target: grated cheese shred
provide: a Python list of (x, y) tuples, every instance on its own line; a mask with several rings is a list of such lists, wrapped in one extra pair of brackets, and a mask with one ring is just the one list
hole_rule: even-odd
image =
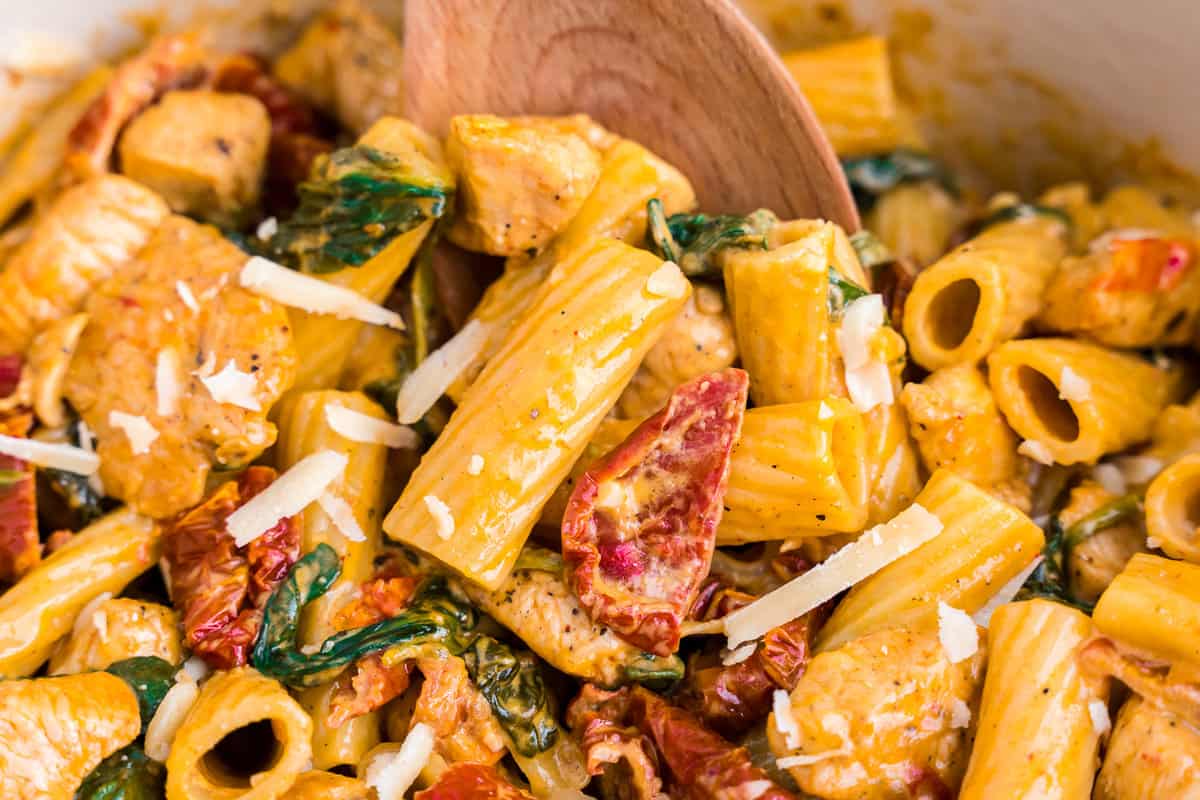
[(238, 276), (241, 287), (268, 299), (312, 313), (332, 315), (340, 319), (354, 319), (370, 324), (404, 330), (404, 322), (399, 314), (375, 303), (353, 290), (298, 272), (259, 256), (254, 256), (247, 261)]
[(966, 612), (939, 601), (937, 610), (939, 640), (951, 664), (957, 664), (973, 656), (978, 651), (979, 639), (976, 624)]
[(112, 409), (109, 415), (108, 421), (111, 426), (122, 431), (130, 443), (131, 452), (135, 455), (142, 455), (150, 452), (151, 445), (159, 438), (159, 431), (143, 416), (133, 415)]
[(199, 694), (199, 688), (196, 682), (182, 681), (176, 683), (168, 690), (147, 726), (145, 737), (145, 752), (151, 758), (161, 763), (166, 762), (176, 735)]
[(346, 540), (354, 542), (366, 542), (366, 536), (358, 522), (349, 503), (341, 497), (329, 491), (325, 491), (317, 500), (318, 504), (333, 524)]
[(372, 444), (379, 444), (395, 449), (416, 449), (420, 444), (419, 436), (409, 427), (394, 424), (370, 415), (350, 409), (340, 405), (332, 404), (325, 406), (325, 418), (331, 429), (341, 436), (351, 441)]
[(1048, 447), (1043, 442), (1028, 439), (1021, 442), (1017, 449), (1018, 453), (1027, 457), (1045, 466), (1052, 466), (1055, 462), (1054, 458)]
[(846, 387), (852, 402), (858, 410), (864, 413), (880, 405), (890, 405), (894, 403), (894, 395), (890, 372), (886, 363), (872, 352), (872, 341), (884, 324), (885, 315), (882, 295), (872, 294), (857, 299), (846, 306), (835, 336), (844, 363)]
[(1085, 402), (1091, 399), (1091, 383), (1085, 379), (1068, 366), (1065, 366), (1061, 373), (1059, 383), (1059, 395), (1061, 399), (1076, 402)]
[(40, 467), (55, 469), (86, 476), (92, 475), (99, 469), (100, 459), (95, 453), (82, 448), (64, 444), (43, 442), (19, 437), (0, 435), (0, 454), (7, 455)]
[(258, 386), (256, 377), (252, 373), (239, 371), (234, 360), (230, 359), (222, 370), (218, 373), (200, 377), (200, 380), (215, 401), (232, 405), (251, 411), (261, 411), (261, 404), (255, 394)]
[(471, 320), (453, 337), (427, 357), (404, 381), (397, 396), (397, 418), (401, 424), (413, 424), (420, 420), (475, 359), (484, 346), (489, 330), (477, 320)]
[(155, 384), (156, 400), (156, 413), (162, 417), (173, 416), (179, 409), (179, 401), (182, 394), (182, 387), (178, 377), (181, 367), (178, 352), (173, 348), (163, 348), (158, 353), (156, 359)]
[(775, 726), (777, 730), (784, 738), (785, 744), (789, 750), (799, 749), (801, 742), (801, 734), (799, 726), (792, 712), (790, 697), (787, 691), (783, 689), (776, 689), (772, 697)]
[(427, 723), (419, 722), (412, 726), (398, 751), (378, 753), (368, 760), (364, 773), (364, 782), (374, 790), (379, 800), (403, 800), (405, 795), (429, 760), (434, 748), (435, 738), (433, 729)]
[(423, 500), (430, 514), (434, 519), (438, 536), (444, 540), (450, 539), (455, 529), (455, 522), (450, 509), (441, 499), (434, 495), (425, 495)]
[(675, 299), (685, 296), (689, 286), (688, 282), (677, 265), (673, 262), (667, 261), (648, 277), (645, 286), (647, 292), (652, 295), (666, 298)]
[(292, 466), (265, 489), (231, 514), (226, 521), (226, 527), (238, 547), (245, 546), (283, 519), (295, 515), (320, 498), (329, 486), (343, 474), (347, 464), (346, 455), (330, 450), (324, 450), (308, 456)]

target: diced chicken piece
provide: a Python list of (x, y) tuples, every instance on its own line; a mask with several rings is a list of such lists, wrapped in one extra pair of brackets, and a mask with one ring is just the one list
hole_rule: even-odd
[(1200, 733), (1179, 718), (1134, 696), (1121, 708), (1096, 785), (1093, 800), (1144, 800), (1150, 798), (1170, 798), (1174, 800), (1200, 800)]
[(732, 323), (722, 293), (710, 287), (698, 285), (682, 311), (644, 358), (640, 367), (618, 401), (617, 408), (623, 418), (641, 420), (662, 409), (677, 386), (701, 375), (722, 370), (732, 365), (738, 356)]
[(196, 90), (169, 92), (159, 103), (139, 115), (123, 133), (119, 148), (122, 173), (160, 193), (174, 211), (223, 225), (236, 226), (258, 201), (271, 133), (271, 123), (264, 105), (249, 95)]
[[(1131, 518), (1101, 530), (1078, 543), (1070, 549), (1067, 566), (1071, 590), (1075, 597), (1085, 602), (1094, 602), (1136, 553), (1148, 552), (1143, 516), (1139, 514)], [(1065, 529), (1119, 497), (1092, 481), (1084, 481), (1070, 491), (1067, 504), (1059, 514), (1059, 522)]]
[(543, 118), (502, 118), (490, 115), (466, 115), (452, 118), (446, 148), (447, 158), (458, 180), (457, 214), (447, 234), (451, 241), (467, 249), (505, 256), (543, 248), (577, 213), (600, 175), (600, 154), (582, 136)]
[(402, 73), (402, 46), (397, 36), (358, 0), (339, 0), (333, 6), (318, 17), (305, 31), (297, 43), (281, 55), (274, 65), (275, 74), (292, 89), (317, 106), (331, 113), (346, 127), (356, 134), (361, 134), (377, 120), (386, 115), (402, 116), (404, 108)]
[(95, 672), (76, 676), (0, 681), (0, 796), (8, 800), (70, 800), (86, 776), (105, 758), (134, 740), (139, 735), (140, 721), (138, 701), (132, 689), (120, 678), (105, 672)]
[(88, 294), (142, 248), (155, 228), (170, 214), (165, 202), (153, 192), (124, 177), (109, 175), (98, 177), (64, 191), (34, 225), (28, 238), (12, 252), (0, 276), (0, 354), (23, 353), (40, 329), (79, 310)]
[(105, 669), (114, 663), (128, 658), (154, 656), (176, 665), (183, 660), (183, 654), (178, 616), (174, 610), (164, 605), (127, 598), (112, 598), (82, 611), (86, 616), (78, 620), (70, 636), (61, 642), (49, 661), (49, 675), (65, 675)]
[[(773, 713), (767, 727), (772, 750), (779, 758), (801, 755), (811, 763), (788, 768), (803, 791), (830, 800), (905, 800), (912, 797), (954, 797), (968, 762), (971, 729), (978, 705), (985, 661), (983, 646), (971, 657), (952, 665), (934, 628), (922, 630), (894, 629), (870, 634), (812, 659), (790, 698), (791, 720), (782, 721)], [(784, 731), (794, 723), (792, 747)]]
[[(268, 411), (293, 382), (297, 362), (286, 308), (239, 288), (236, 275), (247, 257), (212, 228), (173, 216), (159, 228), (138, 258), (95, 292), (85, 306), (91, 320), (81, 338), (65, 382), (65, 396), (97, 436), (101, 478), (109, 492), (149, 516), (162, 518), (194, 506), (203, 496), (207, 475), (212, 467), (234, 468), (246, 465), (274, 442), (277, 428), (267, 420)], [(159, 387), (177, 400), (160, 410)]]
[(419, 658), (416, 665), (424, 677), (420, 694), (415, 704), (411, 724), (424, 723), (433, 727), (436, 738), (434, 753), (448, 765), (463, 761), (495, 765), (506, 753), (504, 736), (487, 700), (471, 680), (461, 657)]

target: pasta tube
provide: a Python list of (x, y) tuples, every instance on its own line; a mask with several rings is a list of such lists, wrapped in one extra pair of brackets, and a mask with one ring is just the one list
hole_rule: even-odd
[(919, 183), (902, 184), (884, 193), (867, 216), (866, 227), (875, 233), (896, 257), (909, 260), (919, 268), (931, 264), (944, 254), (961, 216), (958, 207), (948, 192), (934, 181), (924, 181)]
[(978, 362), (1003, 342), (1018, 336), (1042, 306), (1042, 294), (1066, 252), (1065, 228), (1060, 221), (1040, 214), (1026, 219), (996, 224), (940, 259), (919, 274), (906, 301), (902, 328), (914, 360), (929, 370), (956, 364)]
[(1108, 453), (1119, 451), (1150, 437), (1156, 417), (1173, 398), (1176, 382), (1163, 371), (1135, 356), (1114, 352), (1096, 345), (1064, 339), (1019, 340), (1004, 344), (988, 357), (989, 381), (996, 401), (1008, 422), (1023, 438), (1040, 444), (1059, 464), (1091, 463)]
[(309, 768), (312, 755), (311, 744), (312, 724), (307, 714), (281, 685), (246, 667), (218, 673), (206, 682), (175, 735), (167, 761), (167, 800), (273, 800), (285, 796), (300, 774)]
[(51, 654), (56, 642), (70, 632), (76, 617), (83, 607), (106, 591), (116, 593), (158, 561), (160, 530), (153, 521), (129, 510), (120, 510), (101, 519), (86, 528), (28, 573), (15, 585), (0, 596), (0, 678), (14, 678), (32, 675)]
[(894, 89), (886, 41), (882, 37), (870, 36), (813, 49), (790, 52), (783, 55), (783, 62), (805, 94), (838, 156), (865, 155), (893, 150), (900, 143), (901, 133), (899, 106)]
[(863, 416), (867, 447), (866, 464), (869, 490), (868, 501), (868, 524), (873, 525), (888, 521), (909, 505), (922, 487), (919, 458), (908, 432), (908, 426), (902, 407), (897, 404), (876, 406)]
[(312, 770), (302, 774), (286, 793), (287, 800), (371, 800), (376, 796), (365, 783), (360, 780), (329, 772)]
[(1047, 800), (1085, 800), (1090, 797), (1097, 761), (1101, 733), (1093, 721), (1091, 703), (1108, 704), (1108, 684), (1083, 672), (1075, 659), (1078, 648), (1089, 637), (1091, 625), (1085, 615), (1067, 606), (1043, 599), (1003, 605), (994, 613), (989, 626), (989, 659), (976, 738), (960, 796), (961, 800), (1038, 797)]
[[(683, 307), (692, 289), (676, 266), (614, 240), (595, 240), (557, 265), (526, 316), (520, 321), (468, 391), (443, 432), (421, 462), (383, 525), (387, 535), (431, 554), (471, 580), (494, 590), (503, 582), (546, 501), (567, 473), (653, 343)], [(468, 471), (474, 454), (486, 460), (481, 469)]]
[(516, 257), (508, 259), (505, 271), (486, 291), (470, 318), (483, 324), (487, 333), (486, 342), (449, 391), (451, 397), (458, 399), (490, 358), (498, 352), (508, 334), (530, 307), (540, 285), (557, 262), (569, 259), (574, 251), (589, 244), (592, 237), (606, 237), (640, 245), (646, 233), (646, 205), (651, 198), (660, 198), (667, 214), (688, 211), (695, 205), (694, 191), (683, 174), (639, 144), (623, 139), (605, 151), (599, 178), (577, 214), (550, 246), (529, 260)]
[(174, 665), (183, 662), (179, 615), (170, 607), (128, 598), (118, 598), (107, 600), (82, 612), (76, 621), (72, 633), (60, 643), (49, 661), (48, 672), (53, 676), (105, 669), (115, 662), (135, 657), (155, 656)]
[(751, 377), (751, 395), (756, 406), (819, 400), (829, 394), (833, 376), (833, 333), (828, 309), (829, 281), (828, 274), (833, 248), (833, 224), (826, 223), (804, 238), (772, 250), (734, 250), (725, 255), (724, 277), (741, 361)]
[(1177, 461), (1155, 477), (1147, 489), (1145, 499), (1145, 514), (1148, 534), (1167, 555), (1193, 563), (1200, 563), (1200, 541), (1197, 536), (1200, 525), (1200, 455), (1192, 454)]
[(335, 681), (304, 690), (297, 695), (299, 701), (312, 720), (312, 750), (313, 768), (321, 770), (357, 765), (373, 747), (380, 743), (380, 711), (371, 711), (352, 718), (335, 728), (329, 724), (331, 700), (339, 687)]
[(817, 643), (819, 651), (827, 651), (872, 632), (897, 627), (915, 628), (937, 624), (938, 601), (973, 614), (984, 606), (1001, 587), (1024, 569), (1041, 551), (1045, 541), (1041, 529), (1017, 509), (997, 499), (947, 469), (937, 471), (914, 501), (936, 516), (944, 526), (939, 536), (873, 574), (850, 590), (820, 632)]
[(718, 545), (794, 537), (800, 528), (813, 535), (862, 530), (867, 521), (868, 479), (866, 457), (866, 437), (863, 418), (848, 400), (830, 397), (826, 400), (754, 408), (745, 413), (741, 436), (731, 456), (729, 481), (724, 500), (725, 510), (718, 529)]
[(1170, 662), (1186, 662), (1200, 667), (1200, 576), (1200, 566), (1142, 553), (1135, 555), (1100, 597), (1093, 614), (1094, 625), (1105, 635)]
[(27, 680), (0, 681), (0, 795), (7, 800), (70, 800), (84, 779), (102, 760), (137, 738), (141, 728), (138, 700), (133, 690), (119, 677), (102, 671), (73, 676)]
[(374, 574), (373, 560), (379, 549), (383, 498), (388, 449), (385, 444), (352, 441), (331, 428), (328, 414), (344, 409), (383, 421), (390, 421), (380, 407), (359, 392), (316, 391), (300, 393), (292, 398), (280, 418), (280, 438), (276, 453), (281, 473), (311, 454), (331, 449), (346, 456), (347, 464), (342, 476), (326, 490), (329, 494), (346, 504), (363, 539), (356, 542), (353, 529), (344, 522), (335, 522), (326, 509), (327, 503), (313, 503), (299, 514), (302, 553), (310, 552), (322, 543), (330, 545), (342, 558), (342, 569), (338, 579), (323, 596), (307, 605), (302, 613), (299, 640), (302, 645), (318, 645), (335, 632), (330, 622), (358, 586)]

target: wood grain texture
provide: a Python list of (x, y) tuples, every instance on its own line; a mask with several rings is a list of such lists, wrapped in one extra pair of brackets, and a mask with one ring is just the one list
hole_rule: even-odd
[(684, 171), (694, 183), (703, 211), (737, 213), (767, 206), (783, 217), (822, 217), (853, 231), (859, 228), (858, 216), (837, 160), (807, 103), (766, 41), (729, 0), (408, 0), (406, 9), (405, 66), (408, 117), (419, 125), (444, 136), (449, 118), (458, 113), (535, 114), (586, 112), (614, 131), (642, 143)]

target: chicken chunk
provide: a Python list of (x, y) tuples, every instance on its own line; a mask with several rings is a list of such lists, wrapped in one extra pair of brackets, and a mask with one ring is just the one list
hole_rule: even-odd
[(112, 598), (85, 610), (86, 616), (78, 620), (72, 633), (61, 642), (49, 662), (49, 675), (64, 675), (105, 669), (117, 661), (135, 657), (156, 656), (174, 665), (180, 663), (183, 657), (178, 613), (166, 606), (127, 598)]
[(969, 757), (970, 726), (978, 706), (985, 660), (982, 644), (973, 656), (952, 665), (935, 630), (894, 629), (870, 634), (812, 659), (790, 698), (791, 716), (798, 730), (789, 737), (782, 732), (788, 725), (773, 714), (767, 728), (772, 751), (780, 758), (802, 755), (806, 763), (788, 769), (804, 792), (829, 800), (906, 800), (912, 797), (949, 797), (956, 793)]
[(583, 136), (543, 118), (502, 118), (490, 115), (465, 115), (452, 118), (446, 148), (447, 158), (458, 179), (458, 213), (447, 234), (451, 241), (467, 249), (504, 257), (541, 249), (576, 215), (600, 175), (601, 156)]
[(1200, 733), (1169, 712), (1161, 710), (1135, 696), (1121, 708), (1093, 794), (1094, 800), (1142, 800), (1146, 798), (1170, 798), (1174, 800), (1200, 800)]
[(222, 225), (237, 226), (259, 199), (272, 125), (263, 103), (248, 95), (195, 90), (168, 92), (160, 102), (136, 117), (123, 134), (118, 147), (122, 173), (156, 191), (167, 201), (173, 211)]
[(63, 192), (34, 224), (29, 236), (9, 257), (0, 277), (0, 354), (23, 353), (41, 328), (78, 311), (92, 289), (110, 277), (142, 248), (155, 228), (170, 214), (166, 203), (153, 192), (122, 176), (106, 175), (85, 182)]
[(697, 286), (684, 308), (644, 358), (638, 370), (618, 401), (617, 410), (623, 418), (641, 420), (663, 408), (674, 389), (681, 384), (707, 373), (719, 371), (732, 365), (738, 356), (732, 322), (720, 291), (707, 286)]
[(335, 116), (339, 122), (356, 134), (364, 133), (370, 125), (383, 116), (402, 116), (404, 109), (402, 73), (403, 50), (399, 38), (358, 0), (338, 0), (306, 29), (297, 43), (281, 55), (274, 65), (275, 74), (287, 85), (310, 102)]
[(162, 518), (194, 506), (203, 496), (207, 475), (212, 467), (234, 468), (246, 465), (273, 443), (277, 428), (267, 420), (268, 411), (293, 382), (297, 360), (285, 307), (238, 288), (236, 276), (246, 257), (214, 229), (173, 216), (158, 229), (138, 258), (96, 291), (86, 305), (91, 320), (82, 335), (65, 381), (65, 396), (98, 438), (102, 480), (109, 492), (149, 516)]
[[(1067, 565), (1071, 589), (1074, 596), (1082, 601), (1094, 602), (1136, 553), (1147, 552), (1144, 518), (1140, 513), (1131, 518), (1098, 531), (1071, 548)], [(1093, 481), (1085, 481), (1071, 490), (1067, 504), (1059, 514), (1059, 521), (1063, 527), (1067, 528), (1118, 498)]]
[(121, 679), (104, 671), (74, 676), (0, 682), (0, 796), (8, 800), (70, 800), (85, 777), (105, 758), (134, 740), (139, 735), (140, 719), (138, 702), (133, 690)]

